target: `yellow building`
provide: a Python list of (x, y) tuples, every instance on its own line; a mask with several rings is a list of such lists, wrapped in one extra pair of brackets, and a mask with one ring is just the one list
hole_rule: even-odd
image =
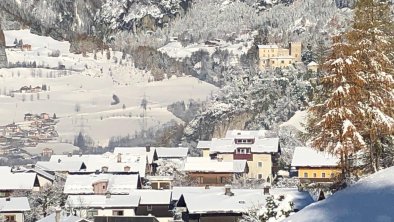
[(296, 62), (301, 62), (301, 42), (293, 42), (289, 44), (289, 49), (281, 48), (276, 45), (258, 45), (259, 51), (259, 68), (262, 70), (268, 67), (275, 68), (282, 68), (287, 67)]
[(229, 130), (227, 133), (225, 138), (214, 138), (210, 141), (199, 141), (197, 148), (201, 149), (204, 157), (209, 157), (212, 159), (219, 159), (224, 161), (239, 160), (247, 160), (248, 167), (249, 169), (248, 178), (270, 180), (268, 181), (272, 182), (273, 175), (277, 172), (276, 161), (279, 155), (280, 149), (279, 142), (279, 138), (264, 138), (264, 131), (251, 131)]
[(291, 166), (292, 168), (297, 170), (299, 179), (302, 183), (315, 182), (333, 182), (335, 177), (339, 175), (341, 171), (338, 165), (339, 159), (333, 155), (315, 150), (309, 147), (295, 147), (294, 153)]

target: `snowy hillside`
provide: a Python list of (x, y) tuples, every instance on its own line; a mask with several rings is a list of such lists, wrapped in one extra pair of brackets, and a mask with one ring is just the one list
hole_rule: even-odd
[[(97, 52), (96, 55), (87, 53), (86, 57), (68, 52), (70, 44), (66, 42), (61, 42), (45, 37), (30, 34), (29, 30), (20, 31), (5, 31), (7, 45), (13, 45), (15, 38), (22, 39), (24, 44), (29, 44), (33, 47), (31, 51), (24, 51), (12, 48), (7, 50), (8, 60), (15, 68), (0, 69), (0, 104), (0, 125), (23, 121), (24, 114), (45, 112), (51, 115), (56, 114), (60, 121), (57, 125), (57, 130), (59, 134), (59, 141), (73, 141), (75, 135), (82, 131), (92, 137), (96, 145), (106, 145), (111, 136), (123, 136), (140, 131), (146, 121), (147, 127), (160, 127), (160, 125), (173, 119), (181, 121), (167, 110), (167, 106), (178, 101), (187, 101), (191, 99), (203, 101), (218, 89), (214, 86), (200, 81), (195, 78), (189, 77), (169, 77), (162, 81), (154, 81), (149, 72), (142, 71), (134, 68), (132, 58), (124, 55), (120, 52), (110, 51)], [(40, 86), (44, 84), (48, 85), (50, 90), (33, 93), (27, 93), (13, 92), (24, 86)], [(143, 112), (141, 102), (145, 95), (148, 102), (145, 120), (141, 117)], [(120, 99), (118, 104), (112, 105), (114, 94)], [(59, 56), (51, 56), (59, 52)]]
[(394, 220), (393, 202), (394, 200), (394, 167), (390, 167), (361, 180), (352, 186), (336, 193), (329, 198), (320, 202), (315, 203), (305, 208), (301, 211), (289, 217), (284, 221), (291, 222), (341, 222), (346, 221), (369, 222), (389, 222)]

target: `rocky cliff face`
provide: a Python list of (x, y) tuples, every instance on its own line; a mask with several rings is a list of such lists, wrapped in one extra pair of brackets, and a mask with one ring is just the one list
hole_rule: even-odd
[(5, 50), (5, 46), (6, 46), (4, 33), (0, 25), (0, 68), (2, 68), (7, 67), (8, 63), (6, 54)]

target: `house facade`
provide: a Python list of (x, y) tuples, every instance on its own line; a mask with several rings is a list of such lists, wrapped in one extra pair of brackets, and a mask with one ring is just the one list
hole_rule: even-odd
[(333, 182), (340, 173), (340, 167), (338, 166), (339, 160), (337, 157), (327, 153), (319, 151), (309, 147), (295, 147), (294, 153), (291, 165), (292, 169), (296, 170), (301, 183), (322, 182)]
[(183, 171), (186, 172), (192, 182), (199, 186), (204, 186), (208, 185), (215, 186), (223, 186), (226, 184), (228, 184), (237, 179), (245, 178), (249, 171), (248, 165), (246, 160), (230, 160), (212, 159), (208, 157), (188, 157), (184, 165)]
[(25, 220), (24, 214), (25, 212), (30, 210), (29, 202), (28, 201), (27, 197), (9, 197), (5, 198), (0, 198), (0, 221), (20, 222), (24, 222)]
[(270, 181), (272, 181), (273, 175), (276, 174), (277, 166), (276, 166), (280, 151), (279, 138), (265, 138), (265, 133), (263, 130), (257, 131), (251, 131), (231, 130), (226, 133), (225, 138), (214, 138), (210, 141), (199, 141), (197, 148), (201, 149), (204, 157), (226, 161), (237, 160), (246, 160), (248, 165), (248, 178)]
[(301, 42), (291, 42), (288, 49), (284, 48), (281, 48), (277, 45), (258, 45), (259, 53), (259, 69), (263, 70), (269, 67), (274, 68), (280, 68), (287, 67), (291, 65), (296, 62), (301, 62)]
[(140, 200), (140, 196), (136, 195), (114, 195), (109, 194), (105, 195), (69, 195), (67, 199), (66, 206), (67, 210), (72, 213), (79, 217), (91, 219), (97, 216), (134, 216)]

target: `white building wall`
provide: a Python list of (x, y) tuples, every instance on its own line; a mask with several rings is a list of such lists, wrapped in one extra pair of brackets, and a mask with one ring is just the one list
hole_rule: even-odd
[(24, 217), (23, 213), (0, 213), (0, 222), (1, 220), (5, 221), (5, 216), (10, 215), (12, 216), (13, 214), (15, 217), (16, 222), (24, 222)]

